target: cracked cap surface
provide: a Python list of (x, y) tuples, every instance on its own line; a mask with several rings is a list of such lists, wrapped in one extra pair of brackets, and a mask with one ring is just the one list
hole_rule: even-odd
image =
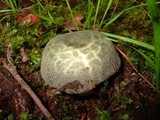
[(58, 90), (66, 92), (70, 94), (77, 94), (84, 93), (91, 90), (92, 89), (98, 84), (109, 78), (111, 76), (116, 72), (117, 72), (120, 66), (120, 59), (116, 50), (112, 42), (108, 40), (99, 32), (97, 32), (89, 30), (84, 30), (86, 31), (81, 31), (68, 33), (56, 36), (48, 42), (42, 54), (41, 71), (42, 78), (46, 81), (48, 85)]

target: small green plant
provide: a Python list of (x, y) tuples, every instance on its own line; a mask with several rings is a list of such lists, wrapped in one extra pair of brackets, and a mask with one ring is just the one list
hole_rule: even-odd
[(102, 110), (96, 109), (97, 115), (97, 119), (95, 120), (112, 120), (111, 116), (109, 112), (105, 110)]
[(130, 114), (126, 112), (126, 113), (120, 116), (119, 119), (122, 120), (130, 120)]
[(103, 84), (102, 89), (101, 87), (100, 92), (104, 93), (108, 87), (108, 83), (109, 85), (108, 81), (105, 81)]
[(45, 24), (49, 26), (54, 25), (60, 25), (62, 22), (64, 18), (63, 13), (64, 13), (63, 9), (60, 8), (62, 8), (60, 4), (58, 7), (59, 8), (53, 7), (54, 1), (49, 1), (47, 0), (42, 3), (40, 0), (32, 0), (33, 4), (31, 8), (31, 12), (35, 15), (39, 17), (44, 21), (46, 21), (42, 23)]
[(11, 115), (8, 115), (7, 120), (14, 120), (13, 114), (9, 114)]
[[(105, 19), (109, 9), (110, 9), (110, 8), (112, 4), (113, 0), (109, 0), (107, 3), (102, 0), (98, 0), (96, 4), (92, 0), (88, 0), (88, 7), (86, 21), (85, 20), (83, 29), (90, 28), (95, 29), (93, 28), (97, 28), (101, 29), (104, 25), (105, 21), (106, 23)], [(66, 0), (67, 5), (70, 12), (70, 15), (74, 23), (74, 26), (75, 24), (77, 30), (79, 30), (78, 26), (74, 17), (73, 12), (70, 5), (68, 0)], [(100, 10), (102, 10), (102, 8), (106, 8), (104, 11), (103, 9), (104, 13), (102, 17), (98, 16)], [(105, 4), (106, 6), (103, 5)]]
[[(36, 4), (34, 4), (34, 6), (37, 6), (38, 9), (38, 14), (37, 15), (44, 20), (48, 21), (48, 22), (50, 22), (50, 23), (58, 24), (56, 22), (52, 15), (51, 15), (50, 10), (48, 8), (50, 8), (49, 6), (46, 6), (46, 7), (44, 5), (42, 5), (42, 3), (40, 2), (40, 0), (37, 0), (37, 3)], [(46, 5), (49, 5), (49, 3), (46, 3)], [(48, 7), (48, 8), (47, 8)]]
[(124, 105), (131, 104), (133, 101), (131, 98), (127, 97), (123, 94), (123, 90), (124, 92), (126, 87), (129, 83), (129, 80), (125, 79), (126, 80), (121, 81), (120, 86), (120, 91), (119, 89), (117, 98), (120, 105)]
[(31, 120), (33, 117), (33, 115), (28, 113), (29, 112), (22, 112), (20, 115), (20, 120)]
[(0, 109), (0, 120), (15, 120), (13, 114), (9, 114), (5, 119), (3, 115), (3, 110)]
[(75, 19), (73, 14), (68, 0), (66, 0), (67, 5), (70, 12), (71, 18), (73, 19), (74, 25), (75, 25), (77, 30), (79, 30), (78, 26)]
[(154, 35), (153, 38), (155, 50), (155, 65), (154, 65), (156, 77), (156, 81), (155, 81), (157, 89), (160, 90), (160, 24), (158, 12), (156, 5), (155, 0), (149, 1), (151, 0), (146, 0), (148, 4), (148, 7), (150, 14), (152, 18), (152, 22)]
[(16, 0), (2, 0), (2, 2), (3, 2), (11, 9), (5, 10), (0, 10), (0, 12), (11, 12), (15, 14), (18, 14), (20, 11), (20, 9), (19, 5), (20, 7), (20, 2)]
[(122, 95), (119, 95), (119, 96), (118, 100), (121, 105), (131, 104), (133, 101), (132, 99)]
[[(28, 49), (27, 54), (29, 54), (30, 60), (29, 62), (31, 66), (32, 70), (40, 65), (41, 55), (41, 48), (40, 50), (41, 45), (43, 45), (45, 41), (37, 42), (33, 34), (33, 37), (30, 33), (28, 28), (26, 28), (26, 31), (18, 31), (22, 29), (21, 27), (19, 30), (18, 30), (13, 27), (10, 26), (10, 24), (6, 24), (4, 25), (0, 25), (0, 33), (1, 31), (0, 42), (1, 54), (5, 54), (6, 53), (6, 49), (9, 43), (13, 44), (12, 45), (13, 50), (13, 54), (15, 58), (15, 62), (18, 63), (19, 59), (21, 58), (20, 53), (20, 48), (24, 47), (25, 45), (25, 49)], [(49, 36), (48, 40), (50, 38)]]
[(29, 62), (32, 67), (32, 69), (37, 68), (39, 65), (40, 67), (41, 57), (40, 51), (36, 50), (33, 49), (30, 53), (29, 55), (30, 59), (30, 62)]
[(24, 41), (24, 38), (22, 36), (18, 35), (18, 31), (10, 26), (10, 24), (6, 23), (8, 24), (2, 25), (0, 25), (0, 30), (1, 34), (0, 39), (0, 43), (1, 53), (5, 53), (6, 51), (6, 49), (9, 43), (13, 44), (12, 45), (13, 50), (14, 52), (18, 52), (19, 49), (22, 45)]

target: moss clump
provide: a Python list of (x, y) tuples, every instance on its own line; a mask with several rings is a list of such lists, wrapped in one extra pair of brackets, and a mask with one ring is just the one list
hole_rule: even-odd
[(24, 41), (24, 38), (23, 37), (18, 35), (17, 32), (17, 30), (13, 28), (11, 28), (11, 27), (8, 23), (4, 25), (0, 25), (0, 34), (1, 32), (0, 38), (0, 42), (1, 54), (4, 54), (6, 51), (6, 49), (9, 43), (11, 43), (13, 48), (13, 51), (16, 52), (20, 47), (20, 45), (21, 47)]

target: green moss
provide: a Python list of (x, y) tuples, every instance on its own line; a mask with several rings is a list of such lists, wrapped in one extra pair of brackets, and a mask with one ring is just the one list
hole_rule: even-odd
[(48, 33), (44, 35), (40, 35), (42, 36), (38, 38), (39, 32), (38, 34), (37, 28), (38, 30), (38, 25), (36, 25), (32, 27), (27, 27), (26, 24), (21, 24), (17, 26), (16, 25), (17, 29), (9, 24), (8, 23), (3, 25), (1, 23), (0, 28), (0, 34), (1, 32), (0, 41), (1, 55), (5, 55), (6, 53), (6, 49), (9, 43), (13, 44), (12, 45), (13, 50), (13, 54), (15, 62), (16, 63), (18, 64), (20, 62), (18, 62), (20, 58), (20, 48), (24, 47), (27, 51), (28, 56), (29, 54), (30, 59), (29, 64), (30, 62), (31, 68), (32, 70), (40, 66), (41, 54), (43, 48), (50, 39), (55, 35), (54, 31), (48, 31)]
[(118, 118), (121, 120), (130, 120), (131, 118), (130, 119), (130, 114), (127, 112), (125, 113)]
[(31, 50), (29, 54), (30, 60), (30, 62), (29, 62), (32, 67), (31, 66), (32, 69), (36, 68), (40, 66), (41, 58), (41, 56), (40, 51), (34, 49), (32, 50)]
[(21, 112), (19, 116), (20, 116), (20, 120), (31, 120), (33, 117), (33, 115), (28, 113), (29, 112)]
[(4, 54), (6, 51), (6, 49), (9, 43), (10, 43), (12, 44), (13, 52), (18, 52), (19, 48), (23, 45), (24, 39), (22, 36), (18, 35), (17, 30), (13, 28), (7, 23), (6, 25), (0, 25), (0, 34), (1, 32), (0, 38), (0, 42), (1, 54)]
[(102, 110), (96, 109), (97, 113), (97, 116), (96, 120), (112, 120), (111, 116), (109, 112), (105, 110)]

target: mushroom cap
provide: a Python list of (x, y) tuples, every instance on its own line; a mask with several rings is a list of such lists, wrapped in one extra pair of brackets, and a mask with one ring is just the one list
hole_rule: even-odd
[(95, 88), (95, 86), (104, 81), (117, 72), (120, 67), (121, 62), (118, 54), (112, 42), (110, 41), (99, 32), (88, 30), (84, 30), (86, 31), (81, 31), (68, 33), (59, 35), (50, 40), (47, 44), (42, 54), (41, 68), (41, 72), (42, 78), (46, 81), (48, 85), (58, 90), (59, 91), (63, 91), (70, 94), (78, 94), (85, 93)]

